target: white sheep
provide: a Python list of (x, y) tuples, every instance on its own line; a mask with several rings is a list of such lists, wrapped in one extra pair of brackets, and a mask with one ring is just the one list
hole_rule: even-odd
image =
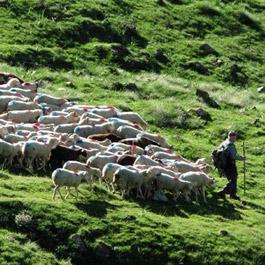
[(64, 124), (78, 122), (79, 118), (77, 114), (74, 112), (72, 112), (65, 116), (55, 116), (47, 115), (39, 117), (38, 122), (44, 124), (53, 124), (55, 125)]
[(14, 100), (10, 101), (7, 105), (7, 111), (22, 110), (30, 110), (41, 109), (39, 105), (33, 102), (25, 102), (18, 100), (20, 101), (16, 100)]
[(63, 166), (63, 168), (72, 171), (85, 171), (89, 173), (89, 175), (90, 175), (97, 178), (98, 179), (100, 179), (101, 175), (101, 170), (100, 170), (97, 168), (95, 168), (91, 167), (84, 163), (82, 163), (78, 161), (67, 161)]
[(91, 135), (98, 134), (104, 134), (109, 133), (113, 131), (113, 128), (111, 123), (106, 122), (106, 123), (91, 126), (89, 125), (82, 125), (75, 128), (74, 133), (78, 134), (78, 135), (83, 137), (87, 137)]
[(61, 106), (66, 102), (67, 102), (67, 100), (63, 98), (55, 97), (48, 95), (44, 94), (40, 94), (35, 97), (33, 101), (37, 103), (46, 103), (50, 105)]
[(19, 123), (28, 123), (35, 122), (39, 116), (40, 117), (42, 114), (42, 110), (19, 110), (17, 111), (10, 111), (4, 114), (0, 115), (0, 118), (14, 122)]
[(130, 168), (122, 167), (121, 167), (114, 173), (112, 185), (115, 189), (115, 184), (121, 189), (122, 195), (123, 197), (125, 194), (129, 196), (131, 190), (135, 188), (136, 188), (137, 192), (137, 197), (139, 197), (144, 198), (141, 187), (143, 183), (148, 176), (146, 170), (142, 170), (140, 171), (136, 169), (134, 170)]
[(37, 93), (36, 92), (29, 89), (15, 88), (11, 88), (9, 91), (18, 93), (32, 100), (36, 97)]
[(13, 159), (17, 156), (19, 156), (20, 150), (21, 152), (21, 147), (19, 143), (12, 144), (0, 139), (0, 156), (4, 159), (2, 164), (1, 167), (3, 167), (6, 165), (12, 166)]
[(97, 155), (90, 157), (87, 161), (87, 165), (101, 169), (108, 163), (116, 163), (118, 156), (114, 155), (105, 155), (97, 154)]
[(115, 108), (111, 107), (107, 108), (93, 108), (91, 111), (91, 113), (101, 116), (105, 118), (116, 117), (117, 115), (117, 110)]
[(136, 138), (136, 136), (142, 132), (142, 131), (134, 127), (125, 125), (123, 125), (119, 127), (118, 128), (116, 131), (119, 136), (125, 139), (128, 138)]
[(0, 85), (0, 89), (5, 90), (9, 90), (11, 88), (15, 87), (19, 87), (21, 83), (20, 82), (17, 78), (12, 78), (5, 84)]
[(10, 134), (5, 135), (3, 139), (7, 142), (12, 143), (12, 144), (15, 143), (22, 141), (26, 141), (27, 139), (27, 137), (26, 136), (22, 136), (10, 133)]
[(141, 165), (156, 166), (161, 166), (161, 163), (158, 162), (153, 160), (149, 157), (144, 155), (139, 155), (141, 156), (138, 156), (133, 165)]
[(76, 197), (78, 200), (78, 192), (79, 194), (78, 187), (83, 179), (84, 180), (91, 185), (92, 181), (92, 179), (88, 172), (85, 171), (73, 172), (69, 170), (59, 168), (55, 170), (54, 170), (52, 174), (52, 180), (55, 186), (53, 193), (52, 199), (55, 200), (56, 194), (57, 190), (58, 191), (62, 200), (64, 200), (61, 194), (59, 189), (63, 186), (66, 186), (68, 191), (65, 197), (65, 199), (69, 196), (70, 192), (70, 187), (74, 187), (76, 191)]
[(204, 202), (207, 203), (205, 192), (205, 189), (206, 187), (213, 188), (215, 184), (215, 180), (204, 173), (202, 172), (187, 172), (180, 175), (179, 179), (182, 180), (191, 182), (193, 186), (193, 190), (195, 193), (196, 197), (196, 201), (198, 201), (198, 195), (200, 191), (202, 195)]
[(6, 111), (8, 103), (13, 100), (22, 101), (29, 101), (29, 99), (24, 97), (14, 96), (0, 96), (0, 113), (4, 112), (5, 111)]
[(138, 113), (134, 112), (118, 112), (117, 115), (118, 118), (129, 121), (133, 123), (139, 124), (145, 127), (147, 126), (146, 120), (145, 122), (144, 120)]
[(49, 138), (48, 142), (44, 143), (36, 141), (29, 141), (25, 142), (22, 149), (22, 153), (26, 163), (26, 167), (31, 170), (33, 169), (33, 162), (41, 161), (39, 170), (40, 169), (44, 168), (50, 157), (51, 149), (57, 145), (58, 141), (56, 138)]
[(74, 133), (75, 128), (79, 125), (76, 123), (70, 123), (68, 124), (60, 124), (55, 127), (54, 131), (60, 133), (66, 133), (70, 134)]

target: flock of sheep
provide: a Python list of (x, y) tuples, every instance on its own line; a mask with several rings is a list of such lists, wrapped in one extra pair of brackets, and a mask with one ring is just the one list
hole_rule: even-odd
[(96, 181), (103, 183), (114, 192), (120, 191), (123, 196), (135, 196), (145, 199), (151, 199), (167, 201), (166, 194), (172, 194), (175, 201), (180, 195), (190, 202), (191, 193), (195, 194), (197, 200), (200, 193), (206, 203), (205, 188), (214, 186), (214, 179), (207, 175), (210, 168), (204, 159), (199, 159), (194, 163), (175, 153), (164, 138), (156, 134), (145, 131), (147, 124), (140, 115), (134, 112), (121, 112), (113, 106), (103, 106), (79, 105), (61, 98), (50, 96), (46, 94), (38, 93), (38, 87), (42, 82), (27, 83), (13, 74), (0, 73), (0, 155), (2, 162), (2, 167), (16, 167), (25, 168), (30, 172), (37, 170), (52, 170), (52, 180), (55, 186), (53, 193), (53, 200), (58, 192), (63, 201), (64, 199), (59, 189), (64, 185), (67, 189), (66, 199), (71, 192), (70, 188), (74, 187), (78, 198), (78, 186), (83, 180), (91, 184)]

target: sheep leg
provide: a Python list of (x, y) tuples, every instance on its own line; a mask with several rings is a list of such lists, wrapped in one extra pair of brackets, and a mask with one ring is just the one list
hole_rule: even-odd
[(67, 199), (70, 194), (70, 187), (66, 187), (67, 191), (67, 192), (64, 198)]
[(189, 202), (192, 200), (190, 199), (187, 192), (185, 192), (184, 195), (186, 201)]
[(180, 194), (180, 192), (179, 191), (175, 191), (173, 195), (173, 199), (175, 202), (178, 198)]
[(196, 188), (195, 193), (195, 199), (197, 203), (198, 201), (198, 190)]
[(55, 200), (57, 189), (58, 191), (59, 186), (57, 184), (54, 189), (52, 199)]
[(75, 187), (76, 193), (76, 200), (78, 200), (78, 196), (79, 190), (78, 192), (78, 187)]
[(204, 203), (208, 204), (207, 203), (207, 201), (205, 192), (205, 188), (203, 185), (201, 188), (201, 192), (203, 197)]
[[(141, 187), (138, 187), (137, 190), (137, 197), (139, 197), (143, 199), (144, 199), (144, 195), (143, 195)], [(139, 195), (140, 193), (140, 197)]]

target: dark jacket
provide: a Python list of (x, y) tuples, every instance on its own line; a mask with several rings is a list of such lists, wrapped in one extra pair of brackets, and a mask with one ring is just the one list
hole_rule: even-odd
[(228, 140), (230, 139), (227, 139), (220, 145), (223, 146), (226, 151), (227, 159), (227, 165), (225, 169), (224, 168), (224, 173), (226, 176), (233, 177), (237, 177), (238, 173), (237, 172), (236, 164), (236, 160), (243, 160), (243, 157), (238, 154), (234, 143), (230, 141)]

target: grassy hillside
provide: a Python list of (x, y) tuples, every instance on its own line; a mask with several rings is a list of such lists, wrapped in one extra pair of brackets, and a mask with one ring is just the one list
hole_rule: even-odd
[[(237, 145), (240, 153), (243, 139), (247, 146), (247, 193), (243, 196), (243, 167), (239, 162), (239, 193), (243, 202), (216, 199), (213, 192), (209, 192), (209, 205), (181, 202), (166, 204), (133, 200), (123, 201), (120, 196), (109, 193), (103, 186), (95, 185), (91, 192), (86, 185), (82, 185), (82, 198), (78, 201), (71, 199), (63, 203), (59, 199), (51, 202), (52, 186), (50, 179), (41, 172), (36, 176), (29, 176), (24, 172), (19, 173), (12, 170), (0, 171), (0, 264), (133, 264), (137, 263), (152, 264), (236, 264), (265, 264), (265, 195), (264, 166), (265, 144), (264, 95), (256, 92), (257, 87), (264, 85), (265, 55), (265, 4), (262, 0), (220, 1), (159, 0), (131, 1), (114, 0), (110, 1), (84, 1), (16, 0), (0, 2), (0, 70), (13, 72), (28, 80), (44, 79), (43, 92), (62, 96), (77, 102), (96, 104), (113, 104), (121, 109), (138, 111), (149, 123), (148, 130), (163, 134), (179, 153), (191, 159), (202, 157), (210, 158), (211, 151), (224, 139), (228, 129), (237, 129), (240, 135)], [(196, 89), (206, 90), (221, 107), (220, 109), (209, 107), (196, 96)], [(199, 118), (191, 109), (202, 108), (210, 113), (212, 121), (207, 122)], [(224, 185), (225, 179), (218, 179), (217, 189)]]

